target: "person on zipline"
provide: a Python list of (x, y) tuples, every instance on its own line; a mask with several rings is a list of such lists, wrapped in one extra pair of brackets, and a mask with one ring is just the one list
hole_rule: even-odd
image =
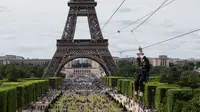
[(144, 82), (148, 82), (147, 81), (149, 77), (150, 64), (148, 59), (145, 55), (144, 57), (144, 53), (143, 53), (141, 48), (139, 48), (140, 53), (137, 53), (138, 57), (137, 56), (138, 69), (136, 73), (135, 71), (135, 75), (134, 78), (135, 76), (134, 84), (135, 90), (135, 94), (137, 97), (138, 93), (139, 88), (140, 88), (140, 92), (139, 96), (143, 96), (144, 92)]

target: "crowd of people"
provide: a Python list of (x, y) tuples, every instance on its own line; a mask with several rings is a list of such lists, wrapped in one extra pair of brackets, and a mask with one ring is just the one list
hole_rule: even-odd
[(61, 94), (61, 91), (59, 90), (53, 89), (49, 89), (49, 91), (45, 94), (44, 94), (38, 99), (34, 102), (32, 102), (28, 105), (27, 106), (23, 111), (30, 112), (44, 112), (49, 108), (50, 104), (54, 103)]
[(78, 112), (90, 111), (93, 112), (103, 112), (101, 111), (108, 112), (115, 112), (112, 106), (112, 104), (108, 98), (103, 94), (91, 94), (91, 92), (85, 91), (80, 92), (70, 91), (66, 91), (60, 99), (55, 103), (53, 108), (49, 111), (62, 112), (71, 112), (72, 110)]
[[(114, 102), (115, 101), (106, 94), (112, 89), (102, 83), (100, 79), (98, 79), (95, 75), (90, 73), (91, 74), (82, 74), (78, 75), (78, 74), (74, 75), (74, 74), (71, 75), (66, 79), (63, 82), (59, 87), (58, 90), (49, 89), (49, 91), (41, 97), (35, 102), (31, 102), (27, 107), (25, 110), (28, 110), (28, 112), (78, 112), (82, 112), (86, 111), (93, 112), (114, 112), (118, 111), (123, 112), (123, 108), (118, 105)], [(127, 101), (126, 101), (126, 103), (131, 103)]]
[(77, 75), (71, 75), (66, 79), (64, 81), (59, 88), (62, 92), (63, 93), (61, 97), (58, 99), (57, 100), (49, 110), (51, 112), (72, 112), (70, 111), (81, 112), (87, 111), (94, 112), (115, 112), (119, 110), (120, 108), (117, 107), (105, 94), (106, 90), (110, 90), (110, 88), (104, 85), (101, 81), (101, 80), (94, 76), (96, 75), (92, 74), (83, 74), (79, 75), (75, 74)]

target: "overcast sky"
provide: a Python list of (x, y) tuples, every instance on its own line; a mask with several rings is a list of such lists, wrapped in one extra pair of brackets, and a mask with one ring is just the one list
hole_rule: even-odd
[[(12, 54), (32, 58), (52, 58), (53, 55), (56, 49), (56, 39), (60, 39), (63, 31), (67, 16), (69, 7), (67, 5), (68, 0), (0, 0), (0, 55)], [(175, 2), (160, 10), (145, 23), (134, 32), (137, 39), (142, 47), (191, 31), (200, 28), (200, 0), (176, 0)], [(126, 31), (119, 34), (109, 35), (113, 33), (148, 13), (156, 9), (164, 0), (126, 0), (124, 4), (109, 23), (103, 30), (104, 38), (109, 39), (109, 48), (113, 56), (121, 56), (117, 51), (121, 50), (134, 49), (138, 48), (138, 45), (130, 30), (139, 24), (135, 24), (124, 30)], [(188, 58), (192, 57), (196, 58), (200, 58), (200, 32), (196, 32), (196, 33), (146, 49), (144, 49), (144, 53), (148, 56), (153, 57), (164, 54), (175, 58)], [(122, 1), (123, 0), (97, 0), (98, 4), (96, 8), (99, 21), (102, 27), (105, 23)], [(79, 16), (75, 35), (75, 39), (90, 38), (89, 30), (87, 20), (85, 17), (80, 17)], [(123, 56), (136, 56), (136, 51), (123, 53)]]

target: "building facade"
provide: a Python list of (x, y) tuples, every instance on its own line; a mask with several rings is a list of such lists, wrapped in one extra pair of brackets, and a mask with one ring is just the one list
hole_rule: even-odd
[[(50, 64), (51, 59), (25, 59), (25, 58), (21, 56), (11, 55), (6, 55), (4, 56), (0, 56), (0, 65), (13, 64), (24, 66), (48, 66), (49, 62)], [(62, 70), (67, 70), (67, 68), (69, 72), (72, 72), (74, 70), (70, 70), (73, 68), (74, 69), (77, 69), (72, 67), (74, 66), (72, 65), (79, 63), (87, 63), (91, 65), (91, 67), (86, 69), (91, 69), (88, 71), (93, 72), (102, 72), (103, 70), (103, 68), (95, 61), (85, 58), (78, 58), (80, 59), (76, 59), (69, 62), (64, 66)], [(176, 64), (183, 64), (187, 62), (186, 60), (174, 60), (170, 59), (165, 55), (161, 55), (157, 58), (149, 58), (150, 63), (154, 66), (166, 66), (168, 67), (170, 62)], [(126, 60), (132, 63), (137, 63), (137, 59), (134, 57), (127, 58), (123, 58), (113, 57), (113, 58), (116, 64), (118, 62), (121, 60)], [(89, 72), (86, 70), (80, 70), (83, 72)], [(77, 71), (75, 70), (74, 73), (77, 73)]]
[[(81, 59), (76, 59), (69, 62), (62, 68), (61, 72), (67, 74), (65, 75), (76, 74), (87, 74), (92, 73), (98, 76), (104, 76), (105, 74), (103, 69), (100, 64), (99, 64), (95, 61), (90, 59), (80, 58)], [(78, 63), (87, 63), (87, 64), (92, 66), (88, 67), (81, 67), (75, 68), (71, 65), (76, 64)]]
[(161, 55), (157, 58), (150, 58), (149, 60), (153, 67), (154, 66), (164, 66), (169, 67), (170, 60), (169, 59), (166, 55)]
[[(161, 55), (157, 58), (150, 58), (148, 57), (149, 60), (153, 67), (154, 66), (164, 66), (168, 67), (169, 65), (170, 60), (169, 59), (166, 55)], [(137, 64), (137, 59), (135, 57), (125, 58), (120, 58), (114, 57), (115, 63), (119, 62), (121, 60), (125, 60), (129, 62)]]
[(48, 66), (48, 65), (51, 60), (49, 59), (26, 59), (21, 56), (11, 55), (6, 55), (4, 56), (0, 56), (0, 65), (15, 64), (15, 65), (26, 66)]

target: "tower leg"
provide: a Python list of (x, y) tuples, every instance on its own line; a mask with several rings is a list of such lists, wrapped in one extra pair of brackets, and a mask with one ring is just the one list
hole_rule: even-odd
[[(59, 66), (59, 65), (62, 60), (63, 57), (55, 57), (55, 54), (52, 60), (51, 61), (45, 71), (43, 75), (43, 79), (44, 77), (52, 77), (56, 75), (55, 73)], [(55, 53), (56, 54), (56, 53)]]
[(88, 18), (88, 22), (90, 30), (91, 38), (94, 39), (103, 39), (103, 37), (100, 27), (97, 16), (96, 17), (96, 13), (95, 15), (89, 15)]

